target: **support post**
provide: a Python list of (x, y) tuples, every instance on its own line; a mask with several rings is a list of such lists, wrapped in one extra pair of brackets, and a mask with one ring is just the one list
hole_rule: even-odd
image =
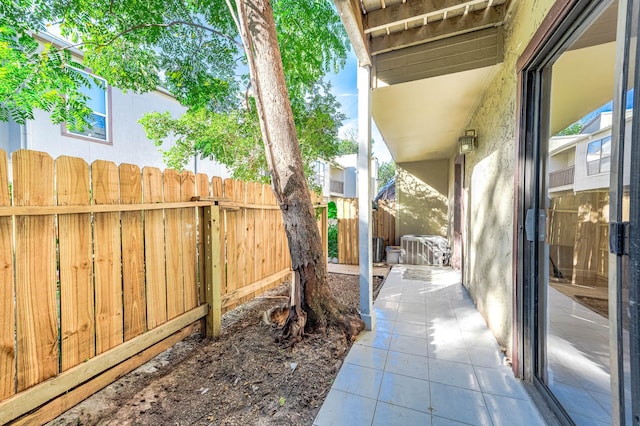
[(224, 261), (221, 255), (222, 249), (220, 242), (221, 238), (220, 207), (216, 204), (204, 208), (205, 246), (205, 296), (204, 300), (209, 306), (205, 328), (207, 337), (218, 337), (221, 333), (221, 291)]
[(375, 326), (375, 316), (373, 312), (372, 289), (372, 238), (371, 217), (372, 213), (371, 194), (371, 67), (367, 65), (358, 67), (357, 74), (358, 100), (358, 140), (359, 144), (358, 155), (358, 177), (357, 181), (358, 189), (359, 224), (359, 249), (360, 293), (360, 309), (361, 317), (365, 324), (365, 330), (373, 330)]

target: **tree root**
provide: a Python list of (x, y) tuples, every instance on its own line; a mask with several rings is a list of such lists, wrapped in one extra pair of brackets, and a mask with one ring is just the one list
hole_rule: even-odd
[[(316, 286), (312, 287), (307, 284), (315, 284), (316, 275), (305, 270), (306, 285), (301, 285), (300, 275), (296, 272), (292, 284), (290, 301), (288, 305), (270, 309), (263, 314), (263, 322), (270, 324), (280, 330), (280, 334), (277, 339), (278, 342), (289, 341), (292, 345), (302, 340), (306, 333), (321, 333), (325, 336), (327, 327), (335, 327), (342, 331), (349, 343), (353, 342), (364, 328), (364, 324), (357, 310), (346, 307), (333, 297), (327, 285), (318, 287)], [(310, 291), (311, 287), (316, 291)], [(302, 291), (304, 288), (307, 292)]]

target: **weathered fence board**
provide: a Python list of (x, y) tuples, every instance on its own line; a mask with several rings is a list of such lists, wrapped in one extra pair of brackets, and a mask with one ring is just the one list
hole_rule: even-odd
[[(166, 250), (167, 306), (167, 316), (169, 320), (181, 314), (184, 310), (183, 263), (182, 250)], [(177, 209), (165, 210), (165, 247), (180, 247), (181, 243), (181, 211)], [(164, 183), (164, 202), (176, 202), (180, 201), (180, 176), (178, 172), (174, 170), (165, 170), (163, 175)]]
[[(144, 216), (145, 255), (147, 291), (147, 328), (152, 329), (167, 321), (167, 297), (164, 230), (163, 211), (145, 211)], [(162, 173), (159, 169), (146, 166), (143, 170), (143, 199), (145, 203), (162, 203), (163, 199), (162, 189), (163, 185)]]
[[(15, 360), (14, 341), (15, 319), (14, 296), (14, 273), (12, 238), (12, 217), (0, 217), (0, 371), (4, 372), (0, 376), (0, 401), (15, 393)], [(0, 149), (0, 206), (10, 206), (8, 167), (7, 156), (5, 152)]]
[[(94, 291), (93, 282), (91, 214), (84, 213), (58, 216), (60, 297), (61, 305), (61, 351), (62, 359), (61, 366), (63, 372), (95, 355), (95, 347), (92, 343), (95, 331), (94, 314)], [(79, 158), (67, 157), (59, 157), (55, 162), (57, 198), (58, 205), (90, 205), (89, 165)]]
[[(170, 333), (206, 316), (203, 329), (212, 336), (221, 334), (221, 313), (290, 278), (291, 263), (282, 218), (270, 186), (209, 177), (205, 175), (148, 168), (98, 161), (88, 165), (81, 159), (60, 156), (55, 163), (47, 154), (22, 150), (13, 153), (13, 194), (10, 190), (7, 155), (0, 149), (0, 333), (0, 424), (16, 421), (20, 424), (49, 419), (149, 357), (126, 358), (135, 353), (151, 354), (167, 344), (155, 345)], [(322, 236), (326, 240), (326, 206), (315, 206), (323, 212), (317, 222)]]
[[(220, 280), (220, 298), (226, 291), (226, 283), (228, 279), (229, 268), (230, 268), (227, 258), (227, 254), (226, 239), (228, 235), (228, 231), (226, 227), (226, 211), (220, 210), (218, 214), (218, 225), (220, 229), (219, 236), (219, 249), (217, 254), (220, 264), (225, 266), (221, 268), (222, 270), (217, 272)], [(224, 198), (224, 185), (223, 180), (219, 177), (213, 177), (211, 181), (211, 193), (214, 198)]]
[[(116, 212), (107, 212), (94, 214), (94, 254), (96, 329), (96, 353), (100, 354), (116, 346), (124, 341), (123, 326), (122, 286), (121, 267), (121, 247), (120, 214)], [(95, 204), (119, 204), (120, 200), (119, 175), (118, 169), (115, 163), (98, 160), (92, 163), (92, 192)]]
[[(205, 281), (206, 265), (204, 260), (205, 246), (205, 238), (206, 224), (204, 220), (204, 209), (197, 209), (197, 214), (198, 228), (196, 236), (197, 244), (197, 253), (198, 261), (197, 270), (198, 286), (199, 284), (197, 295), (199, 303), (204, 303), (205, 299)], [(205, 174), (200, 173), (196, 175), (196, 196), (202, 198), (206, 198), (211, 197), (209, 177)], [(224, 231), (220, 233), (224, 236)], [(207, 326), (204, 322), (202, 325)]]
[[(144, 242), (142, 212), (121, 212), (122, 238), (122, 268), (124, 313), (124, 340), (127, 341), (145, 332), (147, 328), (145, 284), (144, 249)], [(138, 166), (123, 163), (119, 168), (120, 188), (120, 198), (122, 204), (142, 204), (142, 185), (141, 172)]]
[[(247, 282), (247, 264), (246, 241), (246, 221), (248, 210), (246, 209), (240, 209), (239, 215), (235, 216), (235, 227), (236, 241), (235, 252), (237, 260), (236, 282), (232, 283), (231, 287), (235, 290), (244, 286)], [(234, 201), (238, 202), (242, 204), (246, 202), (246, 189), (247, 183), (242, 181), (234, 181)]]
[[(58, 374), (58, 338), (56, 288), (56, 276), (55, 217), (51, 215), (16, 217), (16, 244), (15, 249), (16, 267), (17, 351), (17, 378), (18, 392)], [(49, 206), (54, 205), (53, 170), (53, 159), (46, 153), (20, 150), (12, 155), (14, 204), (18, 206)]]
[[(243, 241), (245, 248), (253, 247), (253, 250), (244, 249), (245, 257), (244, 267), (245, 273), (242, 288), (256, 281), (256, 260), (260, 253), (257, 245), (255, 228), (256, 222), (256, 216), (257, 210), (253, 209), (245, 209), (245, 223), (244, 228), (245, 234)], [(258, 184), (254, 182), (247, 182), (245, 188), (245, 203), (250, 204), (256, 204), (255, 195), (255, 189)], [(246, 298), (240, 300), (241, 304), (248, 299), (253, 298), (253, 294), (249, 293)]]
[[(336, 203), (338, 219), (338, 261), (342, 264), (358, 264), (359, 260), (358, 211), (358, 199), (338, 199)], [(395, 225), (395, 207), (393, 203), (389, 203), (381, 199), (378, 203), (378, 209), (373, 211), (371, 219), (373, 237), (383, 238), (385, 246), (396, 244)]]
[[(242, 213), (240, 210), (233, 211), (225, 210), (225, 220), (226, 242), (225, 246), (227, 269), (227, 276), (221, 292), (228, 293), (235, 290), (239, 274), (238, 269), (239, 262), (237, 237), (238, 238), (236, 225), (240, 220)], [(232, 201), (237, 201), (234, 184), (234, 180), (230, 179), (225, 179), (223, 188), (224, 192), (224, 197)]]
[[(273, 211), (269, 210), (263, 210), (264, 220), (262, 227), (265, 239), (264, 243), (265, 249), (265, 265), (264, 274), (268, 276), (275, 272), (276, 268), (275, 261), (276, 256), (275, 249), (275, 238), (270, 237), (275, 234), (275, 221)], [(263, 192), (263, 205), (275, 205), (275, 198), (272, 191), (267, 187)]]
[[(188, 311), (198, 306), (197, 279), (197, 255), (196, 251), (197, 243), (196, 238), (197, 232), (196, 211), (192, 208), (181, 209), (181, 247), (183, 272), (184, 311)], [(180, 186), (181, 201), (189, 201), (196, 195), (195, 182), (195, 175), (191, 172), (183, 171), (180, 176), (181, 188)]]
[(358, 241), (358, 199), (339, 199), (336, 203), (338, 219), (338, 258), (340, 264), (359, 264)]
[(396, 216), (395, 211), (395, 201), (378, 200), (378, 209), (373, 211), (372, 222), (373, 236), (375, 237), (384, 238), (384, 246), (392, 246), (396, 244), (395, 223)]

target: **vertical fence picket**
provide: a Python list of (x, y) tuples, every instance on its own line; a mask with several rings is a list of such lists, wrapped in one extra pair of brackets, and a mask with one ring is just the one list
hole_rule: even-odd
[[(0, 217), (0, 372), (0, 401), (7, 398), (15, 393), (15, 353), (14, 349), (15, 339), (14, 279), (13, 249), (12, 222), (12, 217)], [(7, 153), (0, 149), (0, 207), (11, 206), (9, 187)]]
[[(247, 221), (247, 209), (240, 209), (238, 221), (236, 223), (236, 238), (238, 262), (237, 279), (236, 288), (241, 288), (248, 284), (247, 279)], [(247, 183), (239, 180), (235, 182), (234, 201), (242, 204), (246, 202), (246, 195)], [(232, 309), (236, 307), (238, 303), (236, 303), (229, 308)]]
[(352, 236), (353, 232), (351, 218), (352, 213), (351, 210), (351, 203), (349, 199), (343, 200), (344, 216), (343, 221), (345, 228), (345, 240), (344, 244), (343, 249), (345, 256), (344, 260), (346, 264), (351, 264), (351, 248)]
[[(241, 237), (237, 235), (238, 222), (240, 222), (241, 215), (240, 211), (225, 211), (226, 223), (226, 235), (227, 233), (226, 246), (227, 274), (225, 293), (230, 293), (237, 288), (239, 279), (238, 278), (239, 251), (239, 246), (237, 240)], [(235, 189), (235, 181), (231, 179), (224, 179), (224, 196), (232, 201), (236, 201)]]
[[(122, 300), (123, 296), (121, 262), (121, 241), (120, 216), (119, 212), (104, 212), (94, 214), (94, 264), (95, 286), (96, 332), (96, 353), (100, 354), (124, 342), (123, 327), (123, 311)], [(91, 166), (92, 194), (95, 205), (120, 204), (119, 174), (116, 163), (98, 160), (93, 162)]]
[[(196, 273), (197, 269), (196, 250), (196, 210), (192, 207), (182, 209), (180, 241), (182, 249), (183, 265), (184, 308), (187, 311), (197, 306), (197, 280)], [(180, 192), (181, 201), (189, 201), (196, 195), (195, 182), (195, 175), (191, 172), (187, 171), (183, 171), (180, 176), (180, 181), (181, 185)]]
[[(257, 210), (253, 208), (244, 209), (245, 219), (245, 224), (244, 228), (245, 234), (242, 240), (245, 248), (243, 266), (244, 274), (243, 287), (256, 281), (256, 273), (255, 269), (256, 259), (256, 216)], [(247, 182), (245, 185), (245, 204), (255, 204), (255, 191), (257, 184), (254, 182)], [(253, 298), (254, 294), (250, 294), (240, 300), (240, 304)]]
[[(268, 275), (274, 274), (276, 270), (274, 262), (275, 262), (275, 255), (274, 251), (275, 243), (273, 236), (275, 223), (273, 219), (273, 213), (275, 210), (270, 209), (264, 211), (265, 219), (263, 226), (265, 234), (265, 239), (264, 243), (265, 251), (265, 274)], [(271, 188), (267, 185), (263, 185), (263, 203), (265, 206), (269, 206), (273, 205), (272, 194)]]
[[(268, 276), (266, 260), (267, 256), (267, 251), (266, 247), (268, 239), (267, 237), (268, 227), (268, 210), (262, 209), (257, 214), (256, 221), (257, 219), (256, 228), (257, 229), (256, 236), (256, 265), (255, 263), (256, 271), (256, 276), (260, 278)], [(265, 185), (257, 183), (255, 197), (255, 203), (264, 207), (264, 199)]]
[[(273, 210), (274, 231), (273, 236), (275, 243), (276, 262), (275, 263), (275, 272), (284, 268), (287, 261), (283, 258), (284, 246), (284, 242), (285, 240), (283, 231), (282, 214), (279, 210)], [(273, 203), (277, 205), (277, 201), (275, 195), (272, 190), (272, 197)]]
[(278, 245), (277, 249), (278, 255), (278, 270), (281, 270), (291, 265), (291, 260), (287, 253), (289, 253), (288, 246), (288, 241), (286, 235), (282, 214), (281, 212), (277, 211), (276, 219), (277, 221), (277, 233)]
[(346, 228), (343, 220), (344, 210), (344, 204), (343, 199), (337, 199), (336, 202), (337, 217), (338, 227), (338, 261), (341, 265), (345, 263), (345, 254), (344, 249)]
[[(146, 331), (146, 306), (145, 283), (144, 245), (142, 213), (139, 211), (121, 212), (122, 240), (122, 263), (123, 285), (124, 317), (124, 341), (128, 340), (141, 334)], [(120, 198), (122, 204), (138, 204), (142, 202), (142, 185), (141, 172), (139, 166), (128, 164), (121, 164), (119, 168), (120, 188)]]
[[(80, 214), (67, 214), (58, 216), (59, 261), (61, 341), (62, 372), (81, 363), (95, 355), (94, 291), (93, 280), (91, 215), (87, 213)], [(70, 205), (90, 205), (90, 190), (89, 166), (83, 159), (63, 156), (55, 160), (57, 204), (61, 206)]]
[[(184, 312), (183, 258), (182, 251), (173, 249), (177, 247), (181, 247), (181, 213), (180, 209), (165, 209), (165, 237), (166, 255), (167, 311), (168, 319), (172, 319)], [(170, 203), (180, 201), (180, 174), (174, 170), (169, 169), (164, 171), (163, 177), (164, 181), (163, 192), (164, 190), (164, 202)]]
[[(144, 212), (145, 269), (147, 297), (147, 323), (149, 331), (167, 321), (167, 290), (165, 278), (166, 274), (164, 230), (164, 219), (162, 210), (149, 210)], [(163, 199), (163, 182), (161, 170), (153, 167), (144, 167), (143, 172), (143, 203), (161, 203)]]
[[(199, 291), (198, 296), (198, 303), (202, 305), (205, 301), (205, 274), (206, 270), (205, 257), (205, 237), (206, 225), (204, 219), (204, 208), (199, 208), (197, 212), (198, 227), (198, 231), (196, 235), (197, 239), (197, 251), (198, 273), (198, 287)], [(209, 183), (208, 175), (200, 173), (196, 175), (196, 195), (205, 198), (210, 196)]]
[[(59, 337), (57, 325), (55, 219), (54, 215), (16, 216), (16, 246), (15, 250), (16, 268), (17, 350), (18, 392), (42, 381), (54, 376), (58, 373)], [(14, 206), (54, 206), (54, 191), (53, 160), (47, 153), (22, 150), (12, 153)]]
[(359, 264), (359, 220), (358, 199), (352, 199), (351, 202), (351, 232), (352, 240), (350, 245), (352, 249), (351, 256), (351, 264), (355, 265)]
[[(227, 222), (228, 218), (226, 211), (220, 209), (219, 213), (220, 227), (219, 252), (220, 254), (220, 264), (223, 271), (220, 271), (221, 277), (220, 292), (221, 290), (220, 298), (227, 290), (228, 271), (227, 262), (228, 257), (227, 250), (227, 245), (228, 243), (226, 239), (227, 232), (226, 230), (228, 226)], [(212, 197), (217, 198), (222, 198), (225, 196), (224, 191), (224, 185), (223, 181), (220, 177), (214, 176), (211, 180)]]

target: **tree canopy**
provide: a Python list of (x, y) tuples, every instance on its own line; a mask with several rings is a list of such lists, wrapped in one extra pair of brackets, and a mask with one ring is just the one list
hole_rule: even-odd
[[(232, 1), (170, 0), (101, 0), (90, 2), (82, 0), (11, 0), (0, 5), (0, 120), (12, 119), (20, 124), (33, 117), (33, 110), (40, 109), (51, 112), (53, 123), (65, 122), (72, 127), (82, 127), (91, 112), (86, 106), (86, 97), (78, 91), (88, 78), (73, 70), (88, 68), (114, 86), (124, 90), (149, 91), (161, 86), (169, 90), (188, 110), (184, 117), (174, 118), (165, 113), (156, 113), (144, 118), (142, 122), (149, 137), (158, 144), (171, 135), (177, 138), (176, 145), (164, 153), (169, 166), (180, 168), (196, 153), (214, 158), (234, 171), (238, 178), (265, 180), (267, 173), (257, 116), (252, 101), (245, 56), (234, 17), (236, 11)], [(329, 159), (340, 153), (338, 130), (344, 117), (339, 110), (339, 105), (323, 78), (328, 72), (338, 70), (344, 63), (348, 46), (348, 39), (331, 2), (320, 0), (273, 0), (273, 7), (284, 71), (304, 160), (308, 164), (317, 157)], [(58, 32), (71, 44), (57, 45), (36, 38), (49, 30)]]
[(378, 175), (379, 187), (381, 188), (387, 184), (391, 179), (395, 177), (396, 168), (395, 164), (392, 160), (388, 162), (383, 162), (378, 169)]

